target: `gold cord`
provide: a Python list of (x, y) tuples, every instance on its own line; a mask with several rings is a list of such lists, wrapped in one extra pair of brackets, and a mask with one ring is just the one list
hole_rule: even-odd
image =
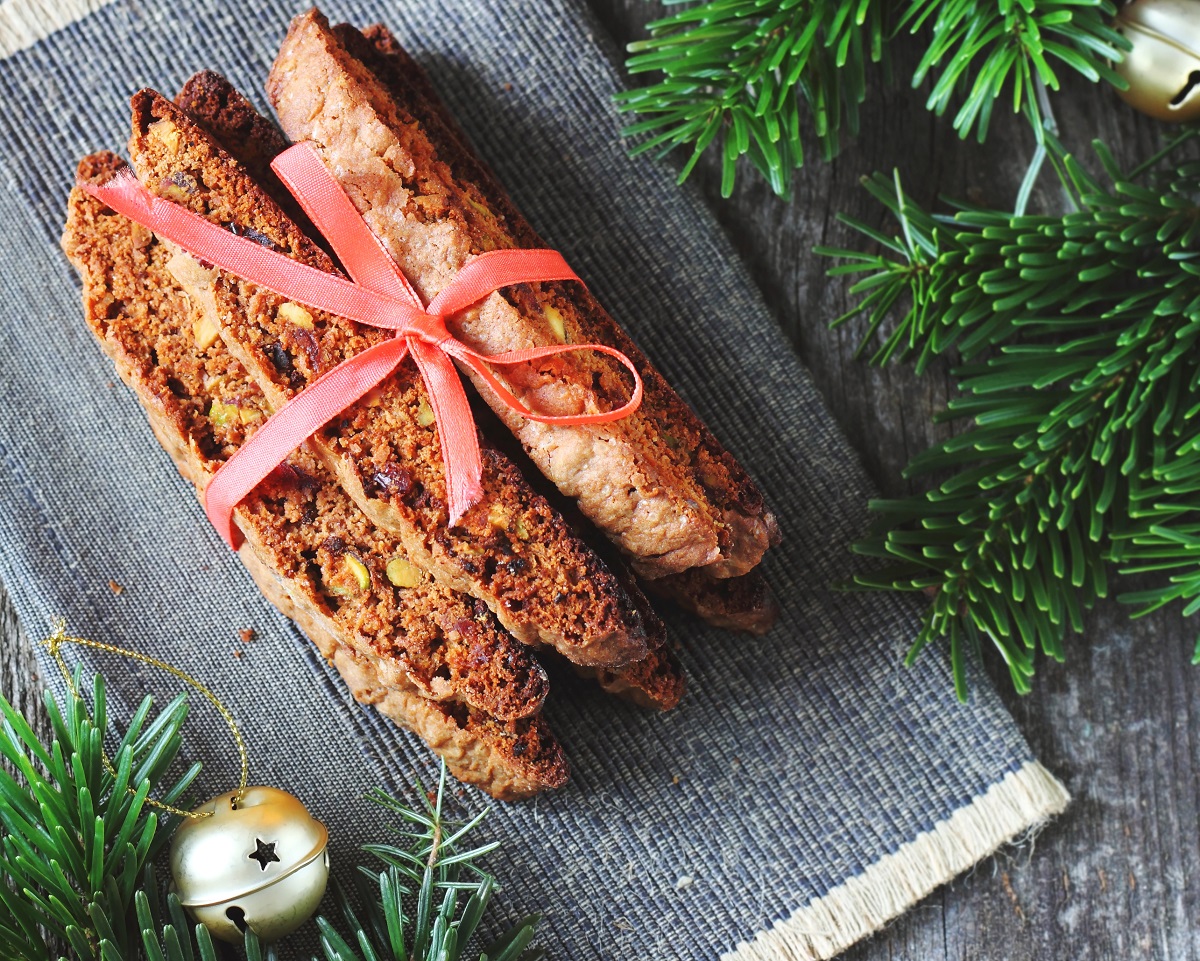
[[(241, 771), (239, 785), (234, 797), (235, 803), (241, 800), (247, 787), (248, 775), (248, 755), (244, 740), (231, 712), (210, 689), (183, 671), (162, 661), (144, 654), (105, 643), (66, 635), (64, 619), (55, 620), (53, 633), (42, 642), (59, 666), (71, 695), (82, 701), (61, 651), (61, 647), (67, 644), (74, 644), (130, 658), (168, 672), (196, 690), (209, 700), (230, 728), (238, 751)], [(187, 811), (147, 797), (146, 804), (175, 815), (197, 819), (211, 816), (211, 812)], [(110, 775), (116, 778), (118, 774), (107, 754), (102, 750), (101, 754), (103, 762)], [(127, 793), (134, 795), (138, 792), (130, 786)]]

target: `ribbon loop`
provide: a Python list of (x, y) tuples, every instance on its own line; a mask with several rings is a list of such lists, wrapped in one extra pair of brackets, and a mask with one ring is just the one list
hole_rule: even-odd
[[(210, 480), (204, 495), (206, 513), (224, 540), (235, 548), (234, 507), (305, 440), (386, 378), (411, 354), (427, 389), (441, 443), (451, 526), (482, 496), (482, 459), (473, 416), (453, 359), (479, 376), (503, 403), (520, 416), (551, 425), (580, 426), (608, 423), (631, 414), (641, 403), (644, 388), (637, 368), (624, 353), (603, 344), (550, 345), (485, 356), (453, 337), (445, 320), (509, 284), (580, 280), (558, 252), (550, 250), (494, 250), (475, 257), (426, 305), (310, 144), (297, 144), (280, 154), (271, 165), (338, 255), (352, 280), (313, 268), (245, 237), (235, 235), (203, 217), (147, 191), (129, 171), (102, 185), (80, 184), (81, 188), (120, 214), (148, 228), (194, 256), (300, 304), (365, 325), (392, 331), (395, 336), (350, 357), (316, 379), (268, 419)], [(582, 349), (614, 357), (630, 372), (634, 385), (629, 401), (614, 409), (551, 416), (532, 410), (503, 385), (489, 367), (518, 365)]]

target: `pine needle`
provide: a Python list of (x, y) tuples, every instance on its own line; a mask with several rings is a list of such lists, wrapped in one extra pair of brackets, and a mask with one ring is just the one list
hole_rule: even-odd
[(642, 118), (626, 127), (624, 133), (637, 141), (631, 153), (653, 152), (663, 156), (682, 146), (690, 151), (678, 179), (686, 180), (703, 153), (712, 148), (722, 157), (722, 196), (730, 197), (743, 156), (780, 197), (790, 198), (792, 171), (803, 164), (802, 128), (808, 126), (816, 136), (825, 160), (837, 154), (843, 140), (859, 134), (859, 108), (878, 79), (870, 68), (884, 60), (889, 45), (901, 31), (928, 37), (928, 45), (912, 79), (912, 86), (931, 85), (925, 106), (939, 116), (955, 106), (954, 126), (961, 136), (985, 139), (996, 103), (1003, 101), (1027, 117), (1042, 143), (1043, 111), (1035, 91), (1039, 84), (1057, 91), (1062, 71), (1125, 86), (1109, 64), (1120, 60), (1130, 43), (1109, 25), (1116, 11), (1110, 0), (908, 0), (897, 5), (878, 0), (713, 0), (683, 7), (649, 25), (649, 37), (629, 45), (628, 71), (636, 76), (651, 74), (651, 82), (616, 95), (619, 109)]
[[(959, 433), (913, 458), (904, 475), (934, 482), (924, 494), (871, 504), (877, 517), (871, 535), (855, 548), (885, 565), (849, 586), (923, 593), (932, 596), (909, 659), (935, 641), (948, 641), (956, 689), (965, 698), (963, 659), (976, 635), (999, 652), (1018, 691), (1027, 692), (1037, 656), (1062, 661), (1065, 637), (1083, 627), (1083, 614), (1108, 593), (1113, 573), (1152, 576), (1155, 585), (1119, 595), (1140, 616), (1177, 601), (1187, 616), (1200, 610), (1200, 178), (1200, 162), (1185, 160), (1158, 172), (1143, 164), (1132, 177), (1121, 174), (1102, 144), (1096, 147), (1111, 182), (1096, 182), (1067, 154), (1056, 158), (1078, 192), (1079, 209), (1062, 215), (1019, 215), (964, 206), (949, 219), (922, 211), (905, 196), (894, 177), (874, 176), (864, 184), (898, 224), (895, 236), (850, 222), (878, 252), (818, 250), (844, 262), (829, 272), (860, 277), (851, 291), (861, 298), (836, 324), (865, 319), (863, 346), (879, 340), (873, 362), (911, 361), (919, 372), (936, 356), (958, 356), (958, 390), (942, 419), (962, 422)], [(1171, 144), (1172, 152), (1197, 135), (1193, 129)]]

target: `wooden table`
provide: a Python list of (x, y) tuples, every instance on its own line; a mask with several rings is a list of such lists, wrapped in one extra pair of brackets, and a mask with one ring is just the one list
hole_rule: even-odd
[[(1040, 664), (1032, 695), (1016, 698), (997, 672), (997, 682), (1036, 755), (1067, 784), (1076, 800), (1067, 814), (1032, 840), (1006, 851), (928, 898), (883, 932), (843, 956), (854, 961), (965, 959), (984, 961), (1070, 958), (1074, 961), (1200, 958), (1200, 884), (1200, 838), (1196, 827), (1200, 787), (1200, 670), (1188, 665), (1200, 621), (1184, 624), (1175, 609), (1131, 624), (1122, 608), (1109, 602), (1089, 616), (1085, 636), (1068, 642), (1066, 665)], [(882, 492), (894, 495), (908, 490), (899, 473), (907, 460), (938, 437), (930, 417), (946, 403), (949, 381), (941, 368), (918, 380), (904, 367), (877, 370), (853, 358), (860, 327), (830, 332), (826, 322), (846, 309), (845, 283), (823, 277), (828, 264), (810, 253), (816, 243), (845, 246), (857, 243), (834, 219), (839, 211), (882, 225), (881, 211), (858, 186), (861, 175), (898, 168), (907, 192), (926, 205), (941, 193), (1010, 208), (1033, 146), (1023, 121), (998, 117), (986, 148), (960, 142), (948, 123), (925, 112), (921, 93), (908, 90), (916, 46), (901, 41), (896, 49), (896, 75), (902, 82), (887, 87), (877, 72), (878, 92), (863, 109), (863, 134), (829, 165), (811, 148), (809, 165), (797, 174), (795, 202), (782, 204), (747, 170), (731, 200), (721, 201), (715, 165), (703, 163), (695, 178), (814, 375), (835, 417), (864, 459)], [(1072, 80), (1053, 103), (1065, 142), (1079, 150), (1099, 136), (1125, 161), (1147, 156), (1166, 129), (1130, 111), (1110, 91)], [(39, 683), (30, 651), (5, 598), (0, 611), (0, 690), (28, 714), (37, 713)], [(593, 0), (603, 22), (622, 45), (641, 35), (644, 23), (662, 9), (638, 0)], [(1053, 184), (1039, 200), (1054, 203)]]

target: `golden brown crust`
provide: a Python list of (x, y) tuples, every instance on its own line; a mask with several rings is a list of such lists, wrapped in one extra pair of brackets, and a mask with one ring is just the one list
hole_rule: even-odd
[(716, 627), (759, 635), (767, 633), (775, 623), (780, 612), (778, 603), (761, 571), (755, 570), (736, 578), (717, 579), (710, 577), (703, 568), (655, 580), (644, 582), (647, 590), (656, 595), (672, 601)]
[[(449, 530), (440, 447), (435, 427), (422, 416), (430, 407), (414, 364), (407, 362), (375, 392), (349, 408), (310, 441), (341, 485), (377, 525), (400, 536), (408, 557), (447, 587), (482, 599), (509, 630), (522, 640), (549, 644), (577, 663), (612, 666), (644, 657), (648, 650), (644, 623), (610, 572), (501, 455), (485, 449), (484, 500)], [(302, 234), (240, 166), (178, 108), (153, 91), (142, 91), (133, 98), (134, 129), (130, 147), (134, 165), (147, 187), (218, 222), (230, 225), (300, 261), (327, 271), (335, 269), (327, 256)], [(188, 288), (199, 297), (214, 297), (221, 336), (275, 409), (321, 374), (387, 335), (314, 310), (303, 328), (287, 320), (284, 299), (230, 275), (224, 274)]]
[[(661, 576), (695, 566), (709, 566), (714, 576), (734, 576), (752, 568), (779, 532), (752, 481), (591, 296), (574, 284), (515, 285), (460, 316), (450, 326), (458, 336), (484, 352), (556, 341), (555, 321), (568, 342), (605, 342), (628, 353), (643, 374), (648, 392), (641, 412), (620, 422), (585, 431), (537, 425), (497, 408), (541, 469), (629, 554), (644, 576)], [(435, 294), (467, 260), (488, 248), (541, 245), (533, 231), (442, 116), (442, 107), (428, 105), (432, 89), (422, 76), (411, 82), (411, 60), (394, 60), (396, 43), (382, 28), (372, 28), (375, 47), (346, 27), (333, 30), (314, 10), (294, 20), (267, 87), (287, 133), (317, 141), (373, 227), (426, 297)], [(510, 370), (508, 386), (529, 402), (560, 411), (608, 407), (621, 401), (629, 388), (615, 361), (582, 352), (561, 361)]]
[[(190, 77), (175, 98), (176, 105), (198, 122), (238, 159), (254, 178), (270, 192), (272, 197), (294, 221), (300, 223), (296, 213), (300, 210), (271, 169), (271, 162), (287, 145), (287, 141), (272, 123), (256, 111), (246, 98), (230, 84), (226, 78), (215, 71), (203, 70)], [(305, 233), (314, 236), (315, 232), (305, 229)]]
[[(376, 699), (388, 700), (396, 713), (408, 712), (408, 721), (475, 784), (486, 770), (498, 778), (492, 787), (501, 794), (519, 794), (534, 785), (556, 786), (566, 779), (565, 761), (541, 721), (521, 718), (538, 709), (546, 691), (545, 677), (526, 649), (506, 638), (489, 618), (430, 583), (403, 591), (376, 583), (373, 568), (371, 588), (337, 596), (329, 593), (341, 572), (328, 544), (328, 528), (316, 529), (308, 520), (286, 521), (272, 512), (304, 514), (303, 506), (287, 493), (298, 469), (293, 460), (268, 494), (254, 493), (237, 513), (237, 521), (249, 534), (241, 552), (260, 578), (269, 572), (273, 601), (286, 596), (289, 616), (298, 611), (319, 644), (340, 646), (343, 663), (352, 656), (360, 680), (367, 678)], [(187, 478), (201, 487), (257, 422), (254, 387), (214, 340), (208, 349), (199, 348), (194, 338), (196, 312), (168, 269), (172, 254), (145, 229), (126, 221), (77, 189), (71, 195), (63, 247), (84, 279), (85, 318), (123, 378), (140, 396), (155, 432)], [(314, 492), (326, 494), (325, 525), (335, 524), (338, 517), (361, 515), (328, 479)], [(87, 157), (79, 167), (80, 179), (104, 182), (123, 165), (113, 154)], [(214, 402), (252, 414), (246, 422), (239, 416), (212, 416)], [(317, 570), (309, 579), (288, 568), (306, 562)], [(300, 463), (320, 472), (320, 463), (300, 452)], [(488, 714), (488, 706), (507, 713), (509, 721)], [(369, 636), (363, 621), (375, 617), (375, 633)], [(300, 494), (307, 498), (315, 491), (305, 482)], [(469, 623), (446, 622), (447, 615)]]

